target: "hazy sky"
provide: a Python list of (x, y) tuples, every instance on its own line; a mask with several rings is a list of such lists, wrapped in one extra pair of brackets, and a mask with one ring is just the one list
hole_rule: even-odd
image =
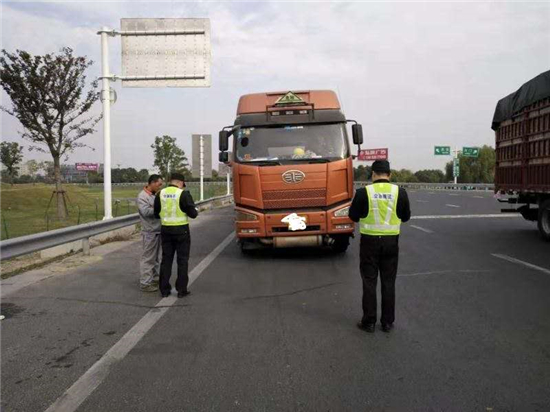
[[(118, 102), (112, 108), (112, 164), (151, 169), (153, 160), (150, 146), (156, 135), (168, 134), (175, 136), (190, 158), (192, 133), (211, 133), (214, 137), (213, 148), (217, 148), (217, 131), (233, 122), (239, 95), (252, 92), (300, 89), (333, 89), (339, 93), (347, 117), (362, 122), (366, 143), (363, 148), (388, 147), (393, 168), (441, 168), (448, 159), (433, 157), (433, 145), (473, 146), (493, 143), (494, 137), (490, 125), (497, 100), (514, 91), (527, 80), (550, 68), (550, 3), (404, 3), (278, 2), (274, 3), (90, 2), (2, 2), (2, 47), (10, 51), (21, 49), (37, 54), (56, 51), (65, 46), (71, 46), (77, 54), (87, 56), (96, 62), (89, 74), (90, 79), (100, 75), (100, 39), (96, 33), (103, 25), (119, 29), (121, 18), (142, 17), (193, 17), (210, 19), (212, 30), (212, 87), (196, 89), (124, 89), (117, 83)], [(82, 149), (71, 155), (68, 162), (102, 162), (102, 133), (100, 124), (98, 131), (84, 140), (97, 150)], [(17, 120), (2, 113), (2, 140), (19, 141)], [(120, 40), (118, 36), (110, 41), (110, 63), (112, 73), (120, 74)], [(3, 105), (9, 105), (9, 99), (2, 90)], [(40, 156), (34, 152), (26, 155), (27, 159)], [(100, 113), (99, 103), (94, 110)]]

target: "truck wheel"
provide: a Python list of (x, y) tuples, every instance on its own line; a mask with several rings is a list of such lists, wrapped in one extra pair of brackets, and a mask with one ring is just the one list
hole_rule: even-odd
[(550, 198), (541, 203), (539, 207), (538, 220), (538, 228), (542, 236), (545, 240), (550, 241)]
[(334, 238), (334, 242), (332, 243), (331, 248), (334, 253), (341, 254), (346, 252), (349, 245), (349, 241), (350, 237), (345, 235), (343, 236), (341, 235)]

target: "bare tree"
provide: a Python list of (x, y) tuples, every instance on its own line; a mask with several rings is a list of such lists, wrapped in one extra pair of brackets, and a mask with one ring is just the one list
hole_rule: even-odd
[(14, 54), (3, 50), (0, 59), (0, 78), (2, 86), (11, 99), (13, 108), (0, 107), (2, 110), (18, 119), (24, 128), (21, 136), (35, 144), (30, 149), (52, 154), (56, 188), (54, 193), (57, 198), (57, 214), (59, 218), (65, 218), (67, 213), (61, 175), (60, 159), (80, 147), (87, 147), (79, 140), (94, 132), (94, 128), (100, 120), (101, 116), (93, 117), (88, 112), (100, 96), (96, 81), (91, 82), (87, 91), (85, 71), (94, 63), (85, 57), (75, 56), (71, 48), (62, 48), (58, 54), (34, 55), (18, 49)]

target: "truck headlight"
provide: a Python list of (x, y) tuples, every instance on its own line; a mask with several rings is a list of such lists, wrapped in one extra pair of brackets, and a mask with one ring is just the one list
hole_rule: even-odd
[(257, 216), (253, 214), (240, 211), (237, 211), (236, 214), (236, 221), (256, 221), (258, 220)]
[(348, 213), (349, 213), (350, 206), (348, 206), (334, 212), (334, 216), (337, 217), (348, 217)]

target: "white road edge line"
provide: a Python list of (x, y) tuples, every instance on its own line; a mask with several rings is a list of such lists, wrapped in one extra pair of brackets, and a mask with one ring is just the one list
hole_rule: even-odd
[(447, 204), (445, 205), (449, 207), (460, 208), (460, 206), (458, 205), (451, 204)]
[(472, 218), (510, 218), (514, 217), (515, 218), (522, 216), (518, 214), (479, 214), (477, 215), (426, 215), (412, 216), (410, 220), (425, 219), (451, 219)]
[(550, 275), (550, 269), (548, 269), (529, 263), (509, 256), (501, 254), (490, 254), (493, 256), (507, 261), (525, 266), (532, 269), (540, 271), (546, 274)]
[(413, 228), (417, 229), (426, 233), (434, 233), (433, 231), (419, 226), (413, 225), (409, 225)]
[[(129, 353), (130, 351), (143, 337), (161, 318), (177, 300), (176, 296), (171, 296), (166, 298), (162, 298), (156, 306), (161, 306), (158, 308), (153, 308), (144, 316), (113, 346), (63, 394), (45, 411), (47, 412), (74, 412), (104, 380), (108, 375), (111, 369)], [(233, 232), (227, 237), (189, 273), (189, 285), (191, 285), (228, 245), (234, 239), (235, 233)]]
[(428, 203), (428, 201), (424, 200), (416, 200), (416, 202), (423, 203)]

